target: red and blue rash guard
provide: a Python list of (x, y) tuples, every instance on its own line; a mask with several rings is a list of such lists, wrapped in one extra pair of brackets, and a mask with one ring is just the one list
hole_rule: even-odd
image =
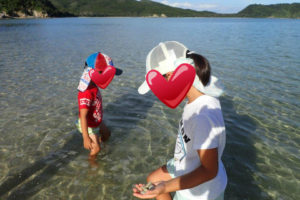
[[(103, 114), (102, 105), (102, 99), (100, 91), (95, 85), (91, 85), (83, 92), (78, 91), (78, 98), (79, 114), (81, 109), (85, 108), (88, 109), (87, 119), (88, 127), (95, 128), (93, 127), (98, 127), (102, 121)], [(79, 116), (80, 118), (80, 113)]]

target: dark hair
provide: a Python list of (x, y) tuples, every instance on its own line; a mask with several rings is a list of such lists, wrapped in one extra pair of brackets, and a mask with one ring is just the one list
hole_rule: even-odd
[(196, 73), (203, 85), (206, 86), (210, 80), (211, 70), (211, 68), (208, 60), (203, 56), (199, 54), (193, 53), (189, 53), (190, 51), (188, 50), (185, 57), (193, 59), (195, 65)]

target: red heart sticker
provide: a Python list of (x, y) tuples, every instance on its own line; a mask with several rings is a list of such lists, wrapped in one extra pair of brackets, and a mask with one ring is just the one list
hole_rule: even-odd
[(116, 73), (116, 69), (112, 66), (107, 66), (101, 74), (97, 71), (95, 69), (91, 69), (89, 72), (89, 75), (93, 82), (99, 87), (103, 89), (105, 89), (110, 83), (114, 77), (115, 73)]
[(147, 83), (151, 90), (156, 95), (158, 99), (171, 108), (176, 108), (182, 101), (193, 84), (196, 72), (193, 66), (189, 64), (184, 63), (184, 64), (179, 65), (173, 73), (171, 77), (168, 82), (157, 70), (151, 70), (147, 73), (146, 78)]

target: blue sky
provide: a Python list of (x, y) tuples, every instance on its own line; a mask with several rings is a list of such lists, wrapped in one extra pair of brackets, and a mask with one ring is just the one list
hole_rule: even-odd
[(236, 13), (240, 11), (250, 4), (263, 4), (265, 5), (281, 3), (296, 3), (294, 2), (300, 3), (300, 0), (151, 0), (154, 1), (159, 2), (170, 6), (182, 8), (186, 8), (201, 11), (205, 10), (220, 13)]

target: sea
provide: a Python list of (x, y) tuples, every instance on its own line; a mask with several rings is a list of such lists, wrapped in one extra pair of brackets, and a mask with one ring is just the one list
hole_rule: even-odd
[[(0, 199), (45, 200), (133, 200), (132, 186), (137, 183), (146, 183), (146, 177), (150, 172), (163, 165), (173, 156), (178, 126), (186, 100), (182, 102), (175, 110), (163, 105), (151, 91), (145, 95), (141, 95), (136, 91), (145, 79), (145, 66), (147, 53), (162, 41), (179, 41), (190, 49), (206, 57), (211, 64), (212, 74), (221, 80), (225, 88), (225, 93), (219, 98), (226, 127), (226, 146), (222, 159), (227, 172), (228, 182), (224, 200), (300, 200), (300, 19), (248, 18), (101, 18), (64, 18), (0, 20), (0, 192)], [(110, 55), (116, 67), (123, 69), (123, 75), (114, 78), (107, 88), (102, 90), (104, 121), (111, 131), (111, 138), (102, 146), (102, 150), (94, 163), (88, 160), (88, 151), (83, 148), (82, 138), (75, 125), (78, 118), (77, 87), (84, 68), (85, 59), (91, 54), (97, 51)]]

